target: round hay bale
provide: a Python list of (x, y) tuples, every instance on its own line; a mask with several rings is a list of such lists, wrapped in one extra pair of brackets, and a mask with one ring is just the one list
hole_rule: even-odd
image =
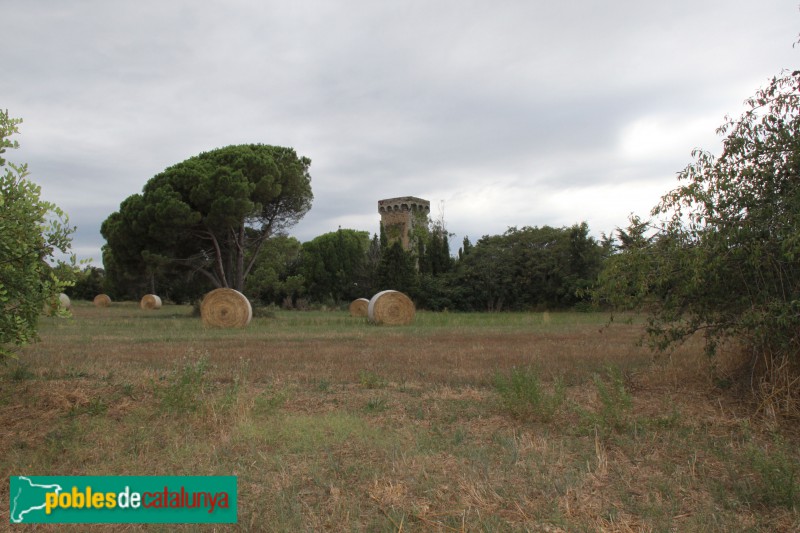
[(96, 307), (109, 307), (111, 304), (111, 299), (108, 295), (104, 294), (99, 294), (94, 298), (93, 302)]
[(66, 311), (71, 309), (71, 302), (68, 296), (63, 293), (56, 295), (54, 295), (44, 302), (42, 311), (45, 315), (52, 316), (60, 316), (60, 311)]
[(368, 317), (368, 312), (369, 300), (365, 298), (359, 298), (352, 301), (349, 307), (350, 316), (355, 317)]
[(247, 298), (241, 293), (233, 289), (225, 288), (219, 288), (207, 293), (201, 302), (200, 309), (202, 321), (205, 326), (225, 328), (239, 328), (247, 326), (252, 318), (252, 307)]
[(152, 294), (147, 294), (140, 300), (140, 308), (144, 310), (156, 310), (161, 308), (162, 304), (161, 298), (159, 296)]
[(377, 324), (396, 325), (405, 325), (413, 322), (415, 315), (415, 307), (410, 298), (401, 292), (393, 290), (385, 290), (374, 295), (369, 302), (368, 307), (368, 317), (370, 321)]

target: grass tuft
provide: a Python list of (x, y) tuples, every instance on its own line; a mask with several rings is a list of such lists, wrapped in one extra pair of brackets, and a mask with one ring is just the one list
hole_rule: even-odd
[(784, 507), (790, 510), (797, 510), (800, 493), (800, 469), (797, 461), (782, 450), (786, 446), (780, 446), (771, 452), (756, 446), (750, 446), (746, 452), (746, 457), (757, 476), (754, 476), (754, 482), (749, 485), (749, 490), (746, 499), (754, 501), (768, 507)]
[(386, 398), (382, 397), (375, 397), (368, 400), (365, 406), (365, 411), (369, 413), (376, 413), (386, 411), (388, 408), (388, 403)]
[(502, 408), (518, 419), (525, 420), (531, 419), (543, 422), (551, 421), (565, 400), (565, 385), (559, 377), (554, 380), (552, 392), (546, 391), (536, 371), (531, 368), (513, 368), (506, 374), (496, 373), (494, 379), (495, 390), (499, 394)]
[(30, 370), (30, 366), (28, 364), (21, 362), (17, 362), (11, 369), (9, 373), (9, 378), (15, 382), (19, 382), (33, 379), (37, 376)]
[(631, 424), (632, 396), (626, 389), (623, 377), (618, 368), (611, 366), (607, 366), (604, 378), (598, 374), (593, 375), (592, 380), (595, 386), (600, 406), (594, 411), (590, 411), (577, 407), (579, 413), (583, 419), (585, 427), (592, 432), (598, 432), (603, 435), (608, 435), (612, 433), (625, 431)]
[(253, 408), (253, 413), (257, 415), (266, 416), (270, 416), (274, 414), (285, 405), (289, 397), (288, 391), (284, 389), (279, 390), (275, 390), (270, 386), (255, 398)]
[(167, 385), (157, 392), (163, 410), (170, 413), (177, 414), (195, 411), (202, 402), (201, 394), (205, 385), (206, 375), (209, 369), (208, 354), (203, 352), (196, 361), (184, 357), (183, 364), (176, 369)]
[(359, 381), (362, 387), (368, 389), (374, 389), (385, 388), (387, 385), (387, 380), (375, 373), (370, 371), (359, 371)]

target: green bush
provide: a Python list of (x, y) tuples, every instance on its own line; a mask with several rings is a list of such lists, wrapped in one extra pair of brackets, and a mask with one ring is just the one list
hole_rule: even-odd
[(765, 380), (764, 399), (779, 391), (793, 400), (779, 405), (789, 414), (796, 413), (800, 400), (790, 384), (797, 379), (800, 357), (800, 182), (797, 178), (800, 167), (800, 69), (775, 76), (767, 87), (746, 100), (746, 109), (739, 119), (727, 117), (717, 132), (724, 137), (720, 156), (695, 149), (692, 162), (678, 174), (679, 186), (663, 196), (646, 221), (632, 215), (628, 230), (618, 229), (619, 251), (609, 259), (599, 278), (594, 295), (597, 303), (621, 309), (644, 309), (649, 315), (646, 330), (651, 346), (658, 350), (671, 349), (699, 332), (704, 337), (707, 354), (714, 355), (720, 346), (734, 342), (750, 355), (753, 371)]

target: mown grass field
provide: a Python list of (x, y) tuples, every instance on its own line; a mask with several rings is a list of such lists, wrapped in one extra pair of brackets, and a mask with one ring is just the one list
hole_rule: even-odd
[[(605, 329), (607, 315), (570, 313), (490, 314), (420, 313), (410, 327), (376, 327), (341, 312), (276, 312), (272, 318), (257, 318), (244, 330), (205, 330), (188, 306), (167, 306), (157, 311), (141, 311), (135, 303), (116, 303), (106, 310), (78, 302), (72, 319), (44, 318), (40, 342), (21, 351), (20, 361), (0, 368), (0, 464), (4, 480), (11, 475), (238, 475), (238, 525), (9, 526), (15, 531), (578, 531), (800, 531), (800, 438), (794, 425), (753, 415), (756, 406), (737, 400), (726, 380), (710, 374), (699, 344), (690, 343), (671, 356), (657, 359), (636, 343), (643, 326), (618, 320)], [(0, 485), (0, 524), (9, 524), (8, 481)]]

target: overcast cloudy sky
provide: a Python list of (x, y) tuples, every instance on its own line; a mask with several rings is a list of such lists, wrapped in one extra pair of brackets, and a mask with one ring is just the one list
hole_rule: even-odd
[(78, 255), (100, 265), (100, 223), (153, 175), (198, 153), (231, 144), (258, 143), (291, 146), (312, 160), (313, 208), (290, 233), (304, 242), (338, 227), (378, 232), (378, 199), (409, 195), (430, 199), (434, 218), (444, 215), (455, 251), (466, 234), (474, 243), (481, 235), (502, 233), (510, 226), (568, 225), (586, 220), (595, 236), (626, 224), (629, 212), (644, 214), (670, 189), (696, 146), (718, 152), (719, 140), (714, 131), (726, 114), (740, 115), (744, 100), (781, 70), (798, 68), (800, 13), (797, 0), (722, 0), (424, 1), (383, 2), (372, 0), (214, 1), (0, 0), (0, 107), (22, 119), (20, 149), (7, 154), (10, 161), (27, 164), (44, 197), (62, 207), (78, 227), (73, 246)]

